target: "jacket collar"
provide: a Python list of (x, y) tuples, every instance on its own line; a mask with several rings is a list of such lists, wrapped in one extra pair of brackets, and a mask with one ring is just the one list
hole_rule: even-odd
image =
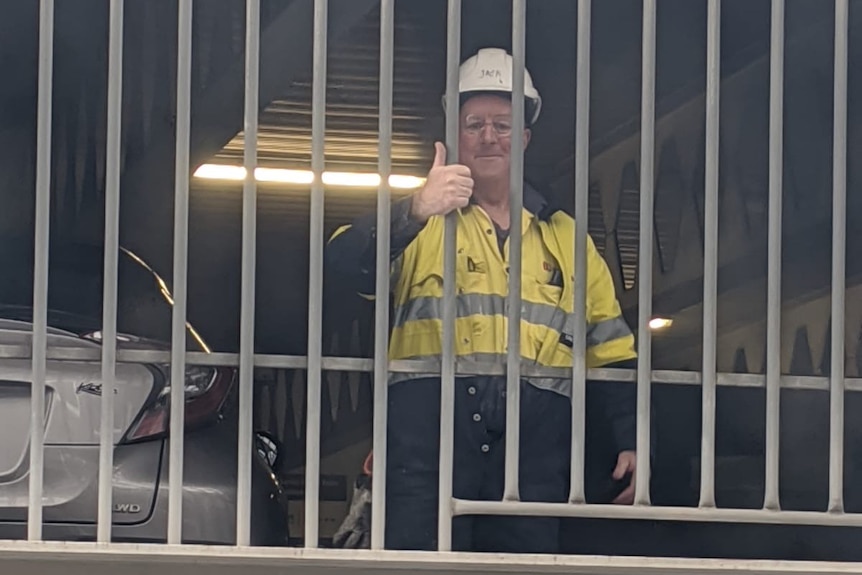
[(535, 216), (543, 220), (549, 216), (548, 210), (549, 204), (546, 198), (531, 185), (524, 181), (523, 194), (523, 207)]
[(523, 190), (523, 207), (533, 215), (544, 219), (544, 214), (548, 211), (549, 204), (545, 197), (532, 186), (528, 183), (524, 181)]
[[(531, 185), (525, 181), (523, 187), (523, 208), (539, 220), (549, 222), (552, 215), (560, 209), (549, 203), (547, 199)], [(530, 223), (530, 218), (523, 220), (522, 226), (523, 228), (522, 232), (525, 233)], [(472, 201), (471, 202), (471, 207), (475, 207)]]

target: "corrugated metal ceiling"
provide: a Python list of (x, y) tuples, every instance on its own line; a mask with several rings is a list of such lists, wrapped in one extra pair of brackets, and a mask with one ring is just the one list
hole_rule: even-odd
[[(378, 159), (379, 10), (374, 10), (350, 32), (345, 41), (330, 44), (328, 56), (325, 153), (327, 170), (342, 171), (376, 172)], [(423, 27), (421, 7), (400, 2), (396, 15), (392, 168), (394, 173), (424, 176), (433, 157), (433, 149), (429, 142), (442, 131), (441, 99), (445, 45), (429, 43)], [(261, 112), (258, 142), (260, 166), (309, 170), (311, 163), (311, 77), (293, 83), (288, 91), (270, 104)], [(308, 225), (308, 187), (265, 184), (259, 188), (260, 208), (268, 214), (277, 213), (287, 219), (283, 221), (301, 229)], [(342, 222), (355, 216), (359, 210), (374, 208), (375, 191), (333, 187), (327, 189), (327, 222)], [(196, 180), (194, 184), (199, 206), (205, 210), (234, 209), (238, 185)], [(242, 164), (244, 135), (240, 132), (211, 160), (216, 163)]]

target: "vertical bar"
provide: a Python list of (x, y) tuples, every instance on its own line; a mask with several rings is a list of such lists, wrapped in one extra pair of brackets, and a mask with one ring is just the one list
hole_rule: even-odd
[(307, 429), (305, 495), (305, 547), (312, 548), (318, 547), (319, 531), (319, 506), (321, 407), (323, 254), (324, 193), (322, 177), (325, 166), (324, 145), (326, 104), (327, 38), (328, 0), (314, 0), (313, 43), (312, 130), (312, 169), (314, 176), (311, 192), (310, 224), (308, 358)]
[(571, 476), (569, 502), (582, 504), (585, 500), (584, 484), (585, 450), (586, 342), (586, 298), (587, 272), (586, 259), (588, 226), (578, 224), (588, 222), (589, 200), (589, 117), (591, 29), (591, 0), (578, 0), (576, 82), (575, 186), (575, 286), (573, 316), (572, 426)]
[(103, 543), (110, 542), (112, 523), (112, 495), (114, 424), (114, 398), (116, 366), (119, 234), (120, 160), (122, 118), (122, 77), (124, 0), (113, 0), (110, 4), (108, 88), (107, 101), (106, 169), (105, 226), (102, 349), (102, 381), (97, 539)]
[(390, 206), (391, 191), (389, 182), (392, 160), (392, 131), (394, 56), (394, 0), (381, 0), (379, 112), (379, 172), (381, 180), (377, 203), (377, 236), (375, 306), (374, 398), (373, 441), (373, 471), (371, 549), (383, 549), (385, 542), (385, 508), (387, 443), (386, 434), (387, 424), (389, 317), (388, 295), (390, 287), (389, 264), (391, 217)]
[(247, 0), (246, 9), (245, 95), (244, 118), (244, 157), (245, 177), (243, 193), (242, 260), (239, 389), (237, 517), (237, 546), (250, 546), (251, 522), (251, 479), (253, 434), (252, 425), (253, 419), (255, 308), (256, 258), (256, 230), (257, 190), (255, 174), (257, 162), (259, 82), (260, 16), (260, 0)]
[(184, 439), (185, 370), (187, 298), (189, 163), (191, 72), (192, 44), (192, 0), (179, 0), (176, 132), (174, 240), (173, 268), (174, 298), (172, 325), (170, 389), (169, 498), (168, 517), (168, 544), (180, 544), (182, 536), (183, 443)]
[(830, 474), (828, 511), (843, 512), (844, 435), (845, 315), (846, 217), (846, 175), (848, 68), (848, 30), (849, 0), (836, 0), (835, 16), (834, 127), (833, 154), (833, 212), (831, 346), (830, 380)]
[(35, 212), (33, 317), (30, 451), (30, 465), (28, 519), (28, 540), (35, 541), (42, 539), (42, 507), (44, 452), (45, 394), (47, 334), (48, 275), (50, 206), (53, 49), (54, 21), (54, 0), (41, 0), (39, 27), (39, 59), (37, 117), (36, 201)]
[[(444, 276), (442, 317), (443, 325), (441, 368), (441, 415), (439, 479), (438, 551), (450, 551), (452, 543), (452, 518), (453, 472), (455, 377), (455, 323), (456, 311), (455, 288), (455, 264), (457, 240), (457, 214), (453, 212), (446, 216), (444, 227)], [(449, 164), (458, 161), (458, 151), (460, 115), (459, 79), (461, 40), (461, 0), (448, 0), (447, 11), (447, 59), (446, 98), (446, 143)]]
[(641, 142), (641, 167), (640, 198), (638, 296), (639, 322), (637, 386), (637, 463), (635, 505), (648, 505), (650, 501), (649, 487), (650, 473), (650, 416), (651, 394), (651, 334), (649, 324), (652, 308), (654, 180), (655, 114), (655, 54), (656, 0), (645, 0), (643, 8)]
[(717, 364), (716, 359), (718, 247), (719, 123), (720, 73), (720, 28), (721, 6), (720, 0), (709, 0), (707, 21), (706, 104), (705, 153), (704, 258), (703, 355), (701, 473), (700, 507), (715, 507), (714, 475), (715, 461), (715, 435)]
[(504, 501), (519, 501), (520, 385), (520, 351), (522, 240), (523, 183), (525, 104), (524, 100), (526, 15), (526, 0), (513, 0), (512, 41), (513, 45), (512, 74), (512, 124), (510, 170), (510, 199), (509, 204), (510, 218), (509, 251), (509, 289), (507, 297), (507, 395), (505, 472)]
[(784, 0), (773, 0), (771, 21), (770, 74), (770, 128), (769, 161), (768, 258), (766, 405), (766, 453), (764, 509), (779, 510), (779, 437), (780, 385), (781, 271), (782, 229), (783, 107), (784, 43)]

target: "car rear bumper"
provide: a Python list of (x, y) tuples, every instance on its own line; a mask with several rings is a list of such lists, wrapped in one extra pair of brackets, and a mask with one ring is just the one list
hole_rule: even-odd
[[(231, 426), (223, 422), (203, 429), (186, 433), (184, 445), (182, 536), (183, 543), (197, 544), (232, 545), (236, 544), (236, 502), (237, 464), (236, 435)], [(252, 454), (251, 544), (261, 546), (287, 546), (288, 540), (286, 497), (271, 470), (257, 454)], [(116, 512), (111, 534), (114, 541), (145, 543), (166, 542), (169, 492), (168, 448), (170, 443), (166, 440), (161, 442), (162, 457), (153, 498), (153, 481), (140, 487), (149, 491), (154, 500), (151, 511), (134, 524), (118, 524)], [(53, 541), (95, 541), (97, 528), (94, 522), (68, 522), (57, 521), (43, 524), (43, 539)], [(0, 540), (18, 540), (27, 538), (26, 521), (0, 521)], [(115, 509), (124, 502), (114, 501)], [(95, 504), (91, 516), (96, 516)]]

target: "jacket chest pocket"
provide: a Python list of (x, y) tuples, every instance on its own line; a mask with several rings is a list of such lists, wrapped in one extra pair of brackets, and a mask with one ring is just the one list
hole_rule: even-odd
[[(462, 248), (456, 254), (455, 271), (456, 294), (473, 293), (477, 291), (486, 292), (493, 282), (491, 272), (488, 261), (481, 256), (470, 253)], [(442, 297), (444, 280), (444, 264), (442, 258), (438, 260), (425, 260), (417, 263), (410, 282), (410, 292), (413, 297), (422, 296)]]
[[(525, 285), (524, 296), (531, 297), (536, 302), (557, 307), (566, 307), (562, 301), (564, 290), (564, 277), (561, 267), (553, 259), (545, 257), (540, 260), (534, 260), (529, 264), (525, 263), (524, 277)], [(526, 290), (532, 288), (533, 294), (528, 294)]]
[(487, 290), (491, 282), (491, 272), (488, 261), (484, 257), (470, 253), (460, 248), (456, 256), (456, 289), (457, 293), (472, 293), (478, 290), (484, 291)]

